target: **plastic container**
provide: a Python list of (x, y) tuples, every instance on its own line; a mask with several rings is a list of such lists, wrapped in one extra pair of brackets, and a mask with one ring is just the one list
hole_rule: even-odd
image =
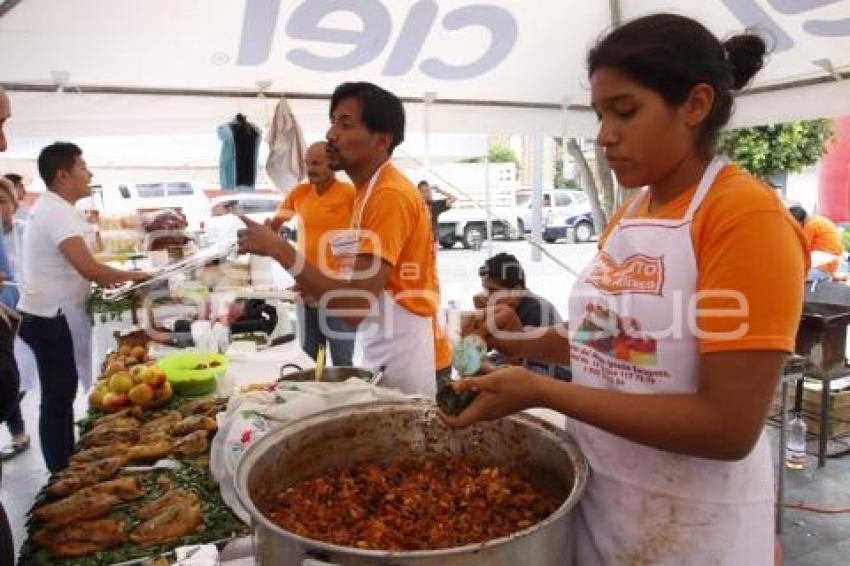
[(221, 354), (209, 352), (196, 353), (192, 352), (180, 352), (160, 359), (157, 364), (165, 373), (175, 393), (186, 396), (200, 396), (215, 393), (218, 378), (226, 372), (228, 365), (228, 359)]

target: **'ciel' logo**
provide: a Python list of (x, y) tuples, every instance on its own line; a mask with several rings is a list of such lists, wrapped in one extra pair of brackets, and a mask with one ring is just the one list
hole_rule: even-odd
[[(387, 8), (381, 0), (304, 0), (292, 11), (285, 25), (285, 33), (290, 38), (303, 41), (350, 46), (350, 50), (342, 55), (321, 55), (306, 48), (291, 49), (286, 56), (290, 62), (301, 67), (322, 72), (347, 71), (371, 62), (383, 52), (393, 34), (393, 21)], [(444, 15), (441, 22), (444, 29), (454, 31), (469, 27), (484, 28), (489, 34), (489, 44), (481, 50), (472, 45), (458, 53), (458, 62), (448, 62), (435, 57), (424, 58), (418, 65), (423, 74), (438, 80), (462, 80), (480, 75), (498, 66), (512, 51), (517, 41), (518, 25), (512, 14), (500, 6), (477, 3), (455, 8)], [(386, 76), (399, 76), (407, 74), (417, 62), (439, 13), (438, 3), (432, 0), (421, 0), (411, 4), (381, 73)], [(261, 65), (268, 60), (277, 25), (281, 0), (247, 0), (237, 62), (241, 66)], [(362, 29), (336, 29), (322, 22), (336, 12), (352, 13), (362, 21)]]

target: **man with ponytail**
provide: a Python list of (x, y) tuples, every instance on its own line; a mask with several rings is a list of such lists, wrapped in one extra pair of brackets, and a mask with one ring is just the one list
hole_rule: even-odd
[[(792, 352), (802, 303), (803, 283), (808, 263), (801, 231), (772, 190), (715, 153), (717, 138), (732, 113), (734, 92), (742, 89), (762, 66), (766, 48), (762, 38), (748, 33), (721, 42), (701, 24), (687, 17), (660, 13), (631, 21), (605, 35), (586, 56), (593, 106), (599, 119), (598, 139), (620, 184), (637, 192), (614, 216), (599, 243), (599, 253), (572, 287), (569, 303), (569, 333), (554, 327), (541, 336), (494, 332), (493, 345), (506, 354), (572, 365), (572, 383), (543, 378), (516, 366), (460, 381), (456, 388), (481, 392), (459, 417), (442, 416), (449, 426), (461, 427), (535, 406), (561, 411), (593, 470), (576, 518), (576, 563), (586, 566), (605, 564), (772, 564), (774, 556), (772, 466), (763, 424), (788, 352)], [(517, 321), (499, 321), (504, 328), (519, 329)]]

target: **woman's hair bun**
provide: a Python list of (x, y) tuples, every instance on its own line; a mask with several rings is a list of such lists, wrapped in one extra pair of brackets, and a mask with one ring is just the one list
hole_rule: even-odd
[(743, 88), (762, 67), (767, 50), (766, 42), (758, 35), (751, 33), (747, 33), (733, 36), (722, 43), (730, 63), (733, 80), (732, 90), (738, 90)]

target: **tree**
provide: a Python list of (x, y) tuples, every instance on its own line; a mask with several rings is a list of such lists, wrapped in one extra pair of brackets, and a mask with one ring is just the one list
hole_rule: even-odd
[(578, 186), (575, 180), (571, 178), (566, 178), (564, 175), (564, 162), (563, 153), (560, 148), (560, 144), (556, 139), (556, 145), (558, 148), (555, 161), (553, 186), (557, 189), (576, 189)]
[(491, 163), (514, 163), (519, 170), (519, 160), (515, 152), (510, 148), (500, 144), (494, 144), (489, 147), (488, 158)]
[[(514, 163), (518, 172), (521, 168), (519, 160), (515, 152), (510, 148), (500, 144), (492, 144), (488, 150), (488, 161), (491, 163)], [(484, 159), (481, 157), (474, 157), (460, 160), (461, 163), (483, 163)]]
[(732, 130), (721, 136), (720, 150), (753, 175), (764, 178), (784, 172), (797, 172), (810, 165), (817, 163), (825, 153), (829, 142), (833, 134), (832, 121), (824, 119), (819, 119)]
[(607, 224), (607, 219), (610, 215), (610, 211), (606, 214), (600, 201), (600, 192), (595, 178), (588, 162), (576, 138), (568, 138), (565, 142), (565, 150), (576, 163), (583, 179), (582, 184), (584, 191), (588, 198), (595, 230), (597, 234), (601, 234)]

